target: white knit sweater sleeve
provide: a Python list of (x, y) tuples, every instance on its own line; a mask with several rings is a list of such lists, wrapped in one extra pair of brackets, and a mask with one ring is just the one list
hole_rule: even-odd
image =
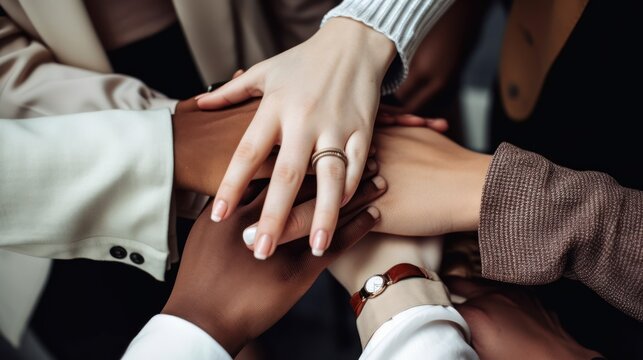
[(454, 0), (345, 0), (327, 13), (322, 21), (322, 25), (332, 17), (347, 17), (361, 22), (384, 34), (395, 43), (399, 57), (391, 66), (383, 82), (382, 89), (383, 94), (389, 94), (395, 91), (407, 76), (410, 62), (417, 48), (427, 33), (451, 4)]

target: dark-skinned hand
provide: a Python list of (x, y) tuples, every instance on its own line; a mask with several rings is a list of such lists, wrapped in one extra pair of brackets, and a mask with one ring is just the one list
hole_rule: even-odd
[(468, 299), (464, 304), (455, 306), (471, 328), (473, 346), (481, 359), (501, 360), (506, 359), (538, 360), (553, 359), (569, 359), (588, 360), (601, 357), (599, 353), (585, 348), (576, 342), (563, 328), (555, 315), (544, 308), (538, 300), (523, 289), (498, 283), (450, 277), (446, 283), (452, 293), (463, 296)]
[[(375, 208), (362, 209), (386, 190), (377, 188), (371, 180), (365, 180), (360, 186), (355, 196), (345, 207), (346, 211), (341, 215), (334, 241), (322, 257), (312, 256), (306, 238), (291, 242), (280, 247), (271, 258), (261, 262), (255, 259), (240, 239), (243, 229), (258, 220), (268, 190), (264, 190), (246, 205), (242, 205), (225, 222), (215, 223), (209, 220), (211, 203), (204, 211), (194, 225), (187, 241), (176, 282), (171, 295), (162, 313), (180, 317), (198, 326), (215, 339), (233, 356), (250, 340), (264, 332), (283, 316), (303, 295), (322, 271), (343, 252), (349, 248), (370, 230), (379, 219), (379, 211)], [(296, 201), (297, 205), (313, 199), (316, 185), (307, 177)]]

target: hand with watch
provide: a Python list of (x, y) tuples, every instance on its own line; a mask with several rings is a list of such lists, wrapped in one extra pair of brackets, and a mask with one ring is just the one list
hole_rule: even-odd
[[(340, 218), (335, 240), (323, 257), (315, 257), (310, 253), (306, 238), (286, 244), (268, 261), (256, 261), (240, 239), (242, 230), (258, 218), (267, 193), (265, 180), (251, 187), (238, 209), (227, 222), (215, 223), (209, 220), (210, 203), (206, 208), (193, 227), (187, 240), (176, 282), (169, 298), (161, 313), (156, 319), (170, 319), (170, 323), (163, 327), (144, 328), (130, 346), (123, 359), (153, 358), (158, 359), (186, 358), (203, 358), (202, 353), (213, 353), (212, 348), (223, 348), (216, 359), (228, 358), (226, 352), (233, 358), (247, 342), (261, 334), (281, 318), (309, 288), (320, 273), (334, 260), (352, 246), (370, 230), (379, 219), (379, 211), (372, 207), (364, 208), (386, 190), (374, 184), (373, 179), (366, 179), (360, 185), (356, 196), (345, 206), (346, 210)], [(307, 176), (295, 203), (303, 205), (309, 203), (314, 205), (315, 183), (313, 178)], [(177, 323), (188, 323), (192, 330), (183, 336), (176, 333)], [(218, 345), (211, 346), (213, 338)], [(205, 337), (208, 341), (196, 341)]]
[(356, 317), (360, 315), (365, 303), (370, 299), (374, 298), (380, 295), (390, 286), (395, 284), (400, 281), (411, 278), (424, 278), (428, 280), (439, 281), (435, 276), (425, 269), (409, 263), (400, 263), (392, 267), (384, 273), (374, 275), (368, 278), (361, 289), (352, 295), (350, 302)]
[[(335, 277), (352, 296), (351, 305), (355, 313), (358, 332), (363, 346), (367, 344), (375, 332), (385, 323), (398, 314), (413, 307), (424, 305), (450, 306), (451, 304), (446, 288), (436, 273), (429, 269), (439, 267), (441, 248), (441, 238), (415, 238), (395, 236), (384, 234), (370, 233), (359, 243), (329, 267)], [(427, 258), (426, 253), (436, 256)]]

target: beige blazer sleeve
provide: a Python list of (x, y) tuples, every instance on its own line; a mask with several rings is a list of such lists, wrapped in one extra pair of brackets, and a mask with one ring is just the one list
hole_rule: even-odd
[[(167, 266), (169, 251), (168, 239), (173, 173), (172, 129), (170, 112), (166, 110), (130, 111), (117, 110), (18, 120), (0, 120), (0, 248), (33, 256), (64, 259), (73, 258), (120, 261), (140, 268), (162, 281)], [(117, 245), (125, 251), (115, 256), (111, 250)], [(136, 252), (142, 257), (130, 256)]]
[(37, 40), (29, 36), (10, 17), (0, 15), (0, 118), (24, 118), (114, 109), (139, 110), (165, 108), (173, 109), (178, 101), (166, 98), (137, 79), (122, 75), (100, 73), (58, 63), (47, 47)]

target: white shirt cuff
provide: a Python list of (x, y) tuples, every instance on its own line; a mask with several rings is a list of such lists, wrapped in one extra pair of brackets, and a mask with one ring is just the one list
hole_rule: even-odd
[(155, 316), (150, 320), (129, 345), (122, 359), (129, 360), (139, 359), (172, 360), (179, 359), (202, 360), (233, 360), (220, 344), (199, 327), (183, 319), (170, 315), (160, 314)]
[(470, 331), (467, 324), (460, 314), (452, 306), (422, 305), (403, 311), (384, 324), (376, 331), (364, 350), (360, 358), (361, 360), (390, 359), (403, 359), (407, 360), (420, 359), (478, 359), (477, 355), (468, 342), (470, 338)]

